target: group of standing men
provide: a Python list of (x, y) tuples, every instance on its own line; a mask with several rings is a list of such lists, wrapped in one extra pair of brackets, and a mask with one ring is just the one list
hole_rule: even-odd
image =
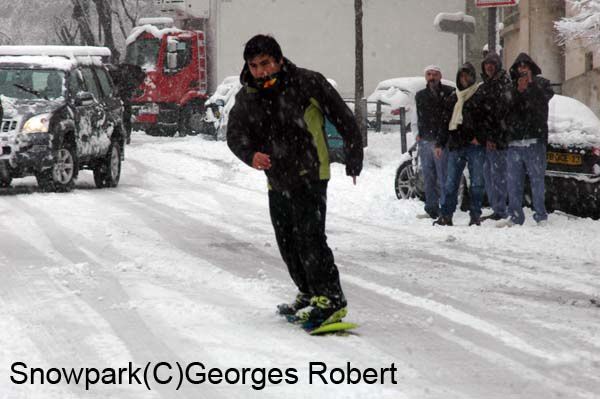
[[(490, 52), (483, 61), (481, 70), (482, 82), (477, 83), (476, 71), (472, 64), (466, 63), (457, 71), (456, 89), (441, 83), (442, 74), (439, 67), (432, 65), (425, 68), (427, 87), (416, 94), (418, 129), (416, 138), (419, 143), (418, 151), (424, 175), (426, 204), (424, 217), (435, 219), (434, 225), (453, 225), (453, 215), (457, 206), (459, 188), (465, 166), (469, 171), (469, 206), (470, 220), (469, 225), (479, 225), (486, 219), (495, 220), (498, 227), (509, 227), (516, 224), (523, 225), (525, 218), (522, 206), (525, 176), (529, 177), (531, 187), (535, 222), (545, 224), (547, 217), (544, 201), (545, 190), (544, 181), (548, 132), (548, 104), (553, 95), (549, 81), (541, 77), (541, 68), (526, 54), (521, 52), (507, 73), (503, 68), (500, 56)], [(481, 207), (486, 192), (493, 213), (482, 218)]]

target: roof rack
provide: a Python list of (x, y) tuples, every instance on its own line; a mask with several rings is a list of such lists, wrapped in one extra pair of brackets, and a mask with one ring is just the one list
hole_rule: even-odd
[(111, 51), (106, 47), (80, 46), (54, 46), (50, 45), (48, 46), (0, 46), (0, 56), (59, 56), (73, 59), (77, 57), (111, 57)]

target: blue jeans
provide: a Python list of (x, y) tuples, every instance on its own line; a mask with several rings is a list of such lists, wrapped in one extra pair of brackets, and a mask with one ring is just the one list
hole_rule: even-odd
[(525, 220), (522, 205), (524, 191), (525, 173), (529, 176), (531, 188), (534, 213), (533, 217), (536, 222), (547, 220), (547, 212), (545, 206), (545, 173), (547, 160), (546, 159), (546, 145), (542, 142), (523, 147), (515, 146), (509, 146), (507, 153), (507, 177), (509, 200), (509, 206), (508, 210), (510, 218), (514, 223), (522, 225)]
[(437, 159), (434, 153), (435, 143), (430, 141), (420, 140), (418, 146), (418, 154), (424, 178), (425, 200), (425, 210), (431, 217), (438, 218), (440, 211), (440, 204), (443, 203), (445, 197), (443, 188), (445, 184), (447, 173), (447, 150), (443, 149), (441, 158)]
[(448, 160), (448, 174), (445, 189), (445, 200), (442, 204), (442, 215), (451, 218), (456, 209), (458, 197), (458, 190), (465, 166), (468, 166), (470, 178), (470, 185), (469, 189), (470, 197), (470, 216), (478, 218), (481, 216), (481, 210), (484, 191), (484, 180), (483, 171), (485, 159), (485, 150), (483, 146), (479, 145), (469, 144), (469, 146), (455, 150), (449, 151)]
[(507, 150), (486, 150), (486, 159), (484, 165), (484, 169), (485, 187), (489, 202), (493, 212), (503, 218), (507, 218), (507, 200), (508, 196), (507, 187), (507, 164), (506, 160)]

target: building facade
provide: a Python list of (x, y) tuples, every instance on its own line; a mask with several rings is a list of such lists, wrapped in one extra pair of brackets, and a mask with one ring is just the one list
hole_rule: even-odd
[[(208, 26), (209, 66), (212, 73), (209, 87), (213, 89), (227, 76), (239, 74), (243, 64), (242, 53), (244, 44), (249, 38), (258, 33), (272, 34), (280, 42), (285, 56), (300, 66), (317, 70), (336, 81), (343, 96), (352, 97), (354, 92), (355, 56), (354, 0), (210, 0), (210, 14)], [(404, 76), (422, 76), (425, 65), (436, 64), (441, 66), (445, 76), (453, 80), (457, 69), (457, 39), (455, 35), (437, 32), (432, 24), (438, 13), (464, 11), (465, 0), (363, 0), (363, 23), (365, 96), (372, 92), (378, 82), (385, 79)]]

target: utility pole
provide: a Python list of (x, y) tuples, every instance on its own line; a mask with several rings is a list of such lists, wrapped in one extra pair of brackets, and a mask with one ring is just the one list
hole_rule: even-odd
[(497, 7), (489, 7), (488, 10), (488, 52), (491, 53), (493, 52), (496, 53), (496, 39), (497, 11)]
[(362, 23), (363, 13), (362, 0), (354, 0), (355, 14), (355, 117), (361, 132), (363, 140), (363, 146), (367, 146), (366, 106), (366, 104), (363, 100), (364, 94), (364, 82), (363, 39), (363, 28)]

